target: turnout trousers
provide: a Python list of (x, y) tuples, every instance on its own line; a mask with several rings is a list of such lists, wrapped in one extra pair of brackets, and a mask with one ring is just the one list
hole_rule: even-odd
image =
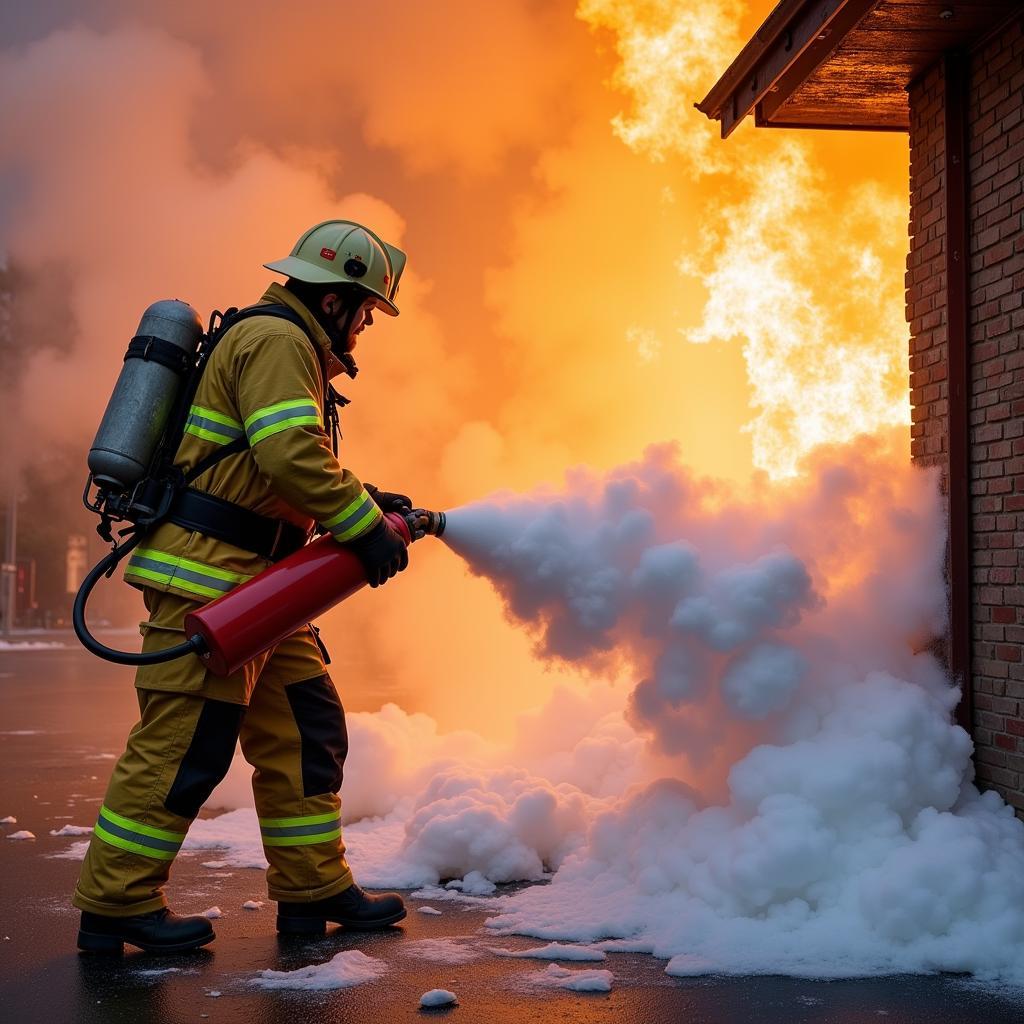
[[(326, 669), (317, 636), (306, 626), (228, 679), (209, 676), (196, 656), (138, 669), (136, 684), (140, 714), (110, 780), (72, 901), (80, 909), (111, 916), (129, 916), (165, 907), (164, 887), (173, 861), (202, 805), (228, 771), (237, 741), (253, 770), (252, 785), (264, 851), (269, 864), (267, 880), (270, 899), (288, 902), (316, 901), (336, 894), (353, 884), (341, 836), (339, 795), (348, 741), (343, 708)], [(148, 588), (144, 592), (151, 619), (143, 625), (143, 651), (164, 649), (182, 640), (183, 615), (200, 603)]]

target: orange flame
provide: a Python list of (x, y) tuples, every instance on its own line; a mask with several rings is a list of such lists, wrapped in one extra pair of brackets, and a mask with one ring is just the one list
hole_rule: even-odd
[(802, 457), (813, 448), (910, 422), (905, 367), (908, 333), (903, 314), (902, 263), (905, 253), (906, 201), (865, 182), (840, 192), (816, 168), (811, 139), (743, 130), (726, 144), (716, 139), (716, 128), (692, 108), (692, 101), (722, 72), (739, 48), (738, 17), (743, 7), (732, 0), (686, 8), (666, 0), (638, 0), (632, 3), (586, 0), (577, 8), (580, 18), (616, 33), (620, 63), (612, 82), (633, 97), (632, 113), (615, 117), (612, 129), (631, 148), (656, 160), (679, 156), (691, 175), (720, 174), (723, 199), (711, 202), (702, 247), (679, 260), (680, 272), (700, 279), (708, 293), (700, 324), (680, 331), (689, 342), (741, 341), (755, 415), (745, 428), (752, 434), (754, 464), (776, 477), (793, 475)]

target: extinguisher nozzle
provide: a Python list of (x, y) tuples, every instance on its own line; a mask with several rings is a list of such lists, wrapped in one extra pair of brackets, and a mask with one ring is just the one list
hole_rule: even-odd
[(438, 537), (443, 535), (446, 525), (446, 514), (442, 512), (436, 512), (424, 509), (413, 509), (404, 516), (414, 540), (427, 535)]

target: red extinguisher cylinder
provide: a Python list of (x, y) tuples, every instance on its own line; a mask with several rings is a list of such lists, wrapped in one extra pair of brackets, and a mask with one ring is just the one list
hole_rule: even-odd
[[(223, 596), (185, 616), (184, 625), (186, 637), (200, 636), (207, 650), (200, 656), (207, 668), (217, 676), (230, 675), (335, 605), (361, 589), (367, 582), (362, 564), (354, 553), (328, 534), (267, 569)], [(386, 518), (408, 544), (413, 540), (406, 520), (399, 514), (387, 513)]]

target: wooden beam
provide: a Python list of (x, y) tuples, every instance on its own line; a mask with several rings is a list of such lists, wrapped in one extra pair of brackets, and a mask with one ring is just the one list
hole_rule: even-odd
[[(771, 91), (777, 88), (780, 79), (794, 63), (800, 61), (809, 49), (821, 52), (821, 57), (815, 60), (814, 67), (831, 52), (842, 38), (842, 32), (833, 32), (832, 28), (836, 18), (847, 8), (854, 8), (859, 12), (857, 20), (881, 0), (810, 0), (798, 12), (765, 50), (751, 70), (734, 88), (722, 106), (720, 120), (722, 138), (727, 138), (738, 124)], [(826, 52), (816, 45), (834, 36), (834, 42)]]

